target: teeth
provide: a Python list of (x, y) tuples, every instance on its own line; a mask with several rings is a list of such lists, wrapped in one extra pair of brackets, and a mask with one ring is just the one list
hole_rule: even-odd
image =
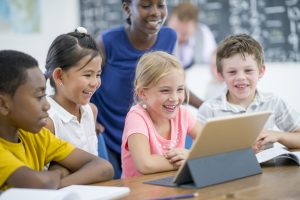
[(176, 105), (169, 106), (171, 105), (167, 106), (168, 105), (164, 106), (169, 109), (175, 109)]
[(161, 21), (149, 21), (148, 23), (154, 26), (158, 25), (160, 22)]

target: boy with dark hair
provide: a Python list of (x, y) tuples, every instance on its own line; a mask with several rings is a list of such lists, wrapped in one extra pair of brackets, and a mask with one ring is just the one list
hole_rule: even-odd
[[(72, 145), (55, 137), (48, 129), (42, 127), (46, 126), (48, 116), (47, 112), (50, 106), (45, 97), (45, 78), (38, 66), (37, 62), (33, 57), (21, 52), (10, 50), (2, 50), (0, 53), (0, 150), (0, 190), (4, 190), (12, 187), (35, 188), (44, 188), (55, 189), (74, 184), (88, 184), (111, 179), (113, 175), (112, 166), (106, 161), (76, 148)], [(50, 162), (55, 164), (50, 166), (48, 171), (44, 171), (44, 167)]]

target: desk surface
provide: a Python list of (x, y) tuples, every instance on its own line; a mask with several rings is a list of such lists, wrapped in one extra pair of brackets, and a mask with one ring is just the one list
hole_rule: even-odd
[(200, 193), (198, 197), (192, 199), (212, 199), (216, 200), (227, 199), (298, 199), (300, 196), (299, 184), (300, 186), (300, 167), (290, 160), (278, 161), (267, 163), (262, 166), (262, 174), (252, 176), (224, 183), (199, 189), (186, 189), (153, 185), (143, 183), (144, 181), (153, 180), (175, 175), (175, 172), (168, 172), (149, 175), (145, 175), (138, 177), (134, 177), (126, 179), (121, 179), (104, 182), (95, 185), (121, 186), (125, 186), (130, 188), (130, 195), (123, 199), (146, 199), (168, 197), (166, 196), (174, 195), (197, 192)]

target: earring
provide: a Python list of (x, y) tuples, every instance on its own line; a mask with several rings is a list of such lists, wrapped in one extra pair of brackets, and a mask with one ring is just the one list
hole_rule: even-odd
[(142, 104), (141, 104), (144, 109), (147, 109), (147, 106), (143, 101)]

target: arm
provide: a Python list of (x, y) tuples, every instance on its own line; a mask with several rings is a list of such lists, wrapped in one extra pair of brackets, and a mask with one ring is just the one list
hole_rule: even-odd
[(147, 137), (142, 134), (136, 133), (131, 135), (128, 138), (128, 148), (131, 154), (133, 160), (138, 171), (143, 174), (148, 174), (166, 171), (169, 171), (177, 169), (177, 167), (169, 163), (169, 161), (162, 155), (155, 154), (151, 154), (150, 149), (149, 143)]
[(94, 117), (95, 123), (96, 133), (98, 134), (103, 132), (104, 130), (104, 129), (103, 125), (97, 122), (98, 109), (97, 108), (93, 103), (89, 103), (91, 107)]
[[(172, 149), (166, 153), (166, 159), (168, 159), (170, 163), (174, 165), (179, 167), (179, 166), (183, 164), (184, 160), (187, 158), (189, 151), (189, 150), (182, 148), (183, 149), (176, 148), (174, 149)], [(189, 132), (189, 133), (194, 140), (201, 131), (202, 127), (202, 125), (197, 120), (194, 126)]]
[(64, 159), (58, 162), (59, 164), (68, 169), (72, 173), (62, 178), (59, 187), (63, 187), (74, 184), (90, 184), (94, 183), (108, 180), (112, 179), (114, 174), (112, 165), (107, 161), (77, 148)]
[(56, 189), (59, 187), (62, 175), (61, 171), (59, 170), (47, 171), (40, 172), (40, 171), (33, 170), (27, 167), (23, 166), (14, 171), (8, 178), (6, 181), (7, 184), (11, 184), (15, 187), (26, 188), (38, 188), (43, 189), (41, 188), (48, 189)]
[(286, 132), (274, 131), (270, 131), (264, 130), (258, 137), (255, 144), (255, 150), (258, 151), (263, 150), (266, 145), (270, 143), (273, 143), (278, 142), (284, 145), (288, 148), (300, 148), (300, 127), (293, 132), (292, 133)]
[(77, 184), (89, 184), (112, 179), (113, 175), (113, 169), (110, 163), (104, 160), (86, 152), (78, 149), (75, 149), (71, 154), (61, 161), (54, 165), (49, 167), (49, 171), (36, 171), (24, 166), (20, 167), (11, 174), (6, 181), (6, 183), (11, 184), (15, 187), (28, 188), (35, 188), (56, 189), (70, 185)]
[(196, 108), (198, 108), (202, 105), (203, 101), (199, 98), (193, 93), (192, 93), (190, 90), (188, 94), (189, 96), (189, 101), (188, 103)]

